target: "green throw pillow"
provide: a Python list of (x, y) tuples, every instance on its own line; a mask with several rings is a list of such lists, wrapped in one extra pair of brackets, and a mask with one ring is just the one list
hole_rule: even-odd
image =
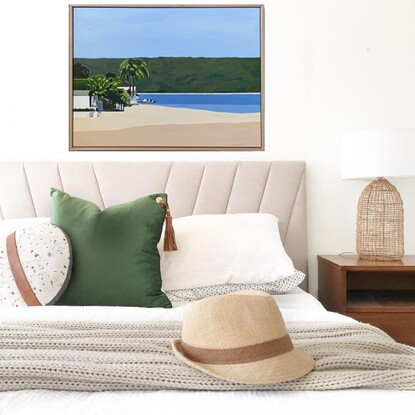
[(93, 203), (71, 196), (57, 189), (51, 189), (52, 209), (52, 223), (64, 230), (71, 241), (73, 252), (73, 260), (72, 277), (66, 290), (57, 303), (61, 305), (139, 306), (144, 307), (171, 307), (171, 303), (161, 289), (160, 258), (157, 246), (160, 239), (166, 212), (164, 207), (155, 201), (160, 196), (167, 202), (167, 194), (156, 194), (143, 197), (131, 202), (117, 205), (102, 210)]

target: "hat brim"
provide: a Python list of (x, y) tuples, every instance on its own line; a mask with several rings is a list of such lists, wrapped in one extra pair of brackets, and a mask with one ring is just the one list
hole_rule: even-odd
[(282, 355), (253, 362), (238, 364), (228, 364), (214, 365), (195, 362), (187, 358), (183, 353), (180, 338), (172, 341), (173, 350), (177, 358), (188, 365), (217, 378), (236, 383), (251, 384), (257, 385), (274, 384), (297, 379), (309, 373), (315, 366), (314, 360), (308, 355), (300, 350), (295, 349)]

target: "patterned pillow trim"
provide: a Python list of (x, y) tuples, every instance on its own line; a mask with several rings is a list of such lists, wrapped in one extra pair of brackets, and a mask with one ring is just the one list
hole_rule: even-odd
[(305, 274), (300, 271), (295, 270), (294, 274), (270, 283), (258, 284), (230, 284), (207, 286), (189, 289), (166, 291), (166, 294), (171, 302), (189, 301), (193, 301), (212, 296), (221, 295), (243, 290), (257, 290), (266, 292), (272, 295), (285, 293), (291, 290), (300, 284), (305, 279)]

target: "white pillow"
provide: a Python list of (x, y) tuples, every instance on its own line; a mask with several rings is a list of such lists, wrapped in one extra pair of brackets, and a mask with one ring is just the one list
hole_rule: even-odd
[(46, 222), (37, 221), (33, 226), (20, 227), (7, 237), (0, 239), (0, 307), (54, 304), (63, 293), (70, 279), (72, 262), (70, 241), (62, 230), (53, 224)]
[(0, 239), (7, 237), (10, 234), (16, 231), (17, 229), (26, 227), (36, 225), (40, 223), (50, 222), (50, 217), (31, 217), (27, 218), (20, 218), (12, 219), (0, 220)]
[(270, 283), (285, 278), (294, 274), (295, 270), (291, 260), (285, 251), (280, 238), (277, 218), (271, 214), (259, 213), (245, 213), (241, 214), (207, 215), (197, 215), (175, 219), (173, 223), (179, 251), (161, 252), (161, 271), (164, 291), (169, 291), (228, 284), (261, 284)]

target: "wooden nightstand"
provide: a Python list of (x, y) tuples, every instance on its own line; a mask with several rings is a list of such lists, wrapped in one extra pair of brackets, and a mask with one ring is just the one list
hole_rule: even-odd
[(319, 295), (319, 299), (326, 309), (344, 314), (360, 321), (374, 325), (385, 331), (397, 341), (415, 346), (415, 255), (407, 255), (401, 261), (385, 262), (361, 260), (356, 256), (323, 255), (318, 257)]

